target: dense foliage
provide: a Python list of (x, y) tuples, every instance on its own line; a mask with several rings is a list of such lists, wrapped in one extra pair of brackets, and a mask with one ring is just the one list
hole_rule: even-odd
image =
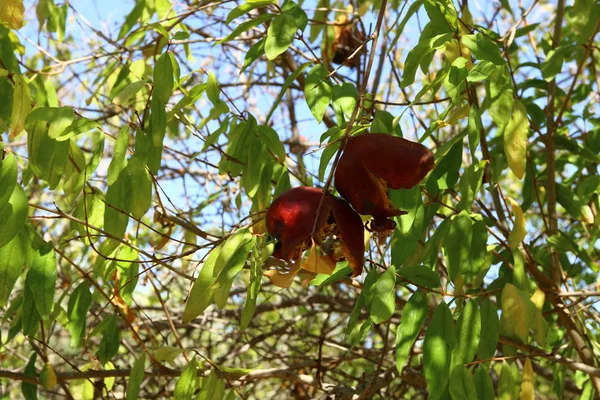
[[(600, 3), (596, 0), (521, 1), (413, 0), (294, 1), (290, 0), (150, 0), (93, 2), (0, 0), (0, 398), (165, 398), (188, 399), (386, 398), (475, 399), (593, 398), (600, 394), (599, 240), (600, 232), (600, 47)], [(327, 244), (309, 247), (304, 264), (272, 257), (276, 240), (266, 232), (265, 215), (272, 200), (293, 186), (318, 187), (338, 196), (333, 176), (350, 137), (368, 132), (399, 136), (421, 143), (435, 155), (419, 185), (389, 189), (390, 209), (407, 211), (366, 234), (364, 271), (341, 260), (327, 271), (320, 261)], [(345, 170), (366, 175), (379, 153), (355, 151)], [(344, 219), (339, 215), (320, 224), (334, 229)], [(365, 169), (352, 169), (362, 156), (372, 159)], [(380, 157), (404, 157), (388, 148)], [(344, 191), (352, 192), (352, 179), (344, 181)], [(386, 201), (388, 193), (377, 192), (377, 201)]]

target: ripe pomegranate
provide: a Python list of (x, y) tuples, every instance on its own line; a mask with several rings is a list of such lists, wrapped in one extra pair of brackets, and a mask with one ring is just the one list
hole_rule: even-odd
[[(359, 275), (362, 271), (364, 260), (364, 227), (361, 218), (345, 201), (319, 189), (310, 187), (296, 187), (283, 193), (273, 201), (267, 212), (266, 219), (267, 230), (273, 236), (279, 240), (275, 249), (274, 256), (287, 261), (299, 259), (303, 252), (313, 244), (320, 247), (321, 253), (334, 263), (341, 260), (347, 260), (355, 276)], [(313, 234), (318, 207), (324, 195), (323, 204), (319, 212), (315, 230)]]
[(420, 182), (434, 166), (434, 158), (432, 153), (421, 144), (387, 134), (365, 133), (350, 138), (339, 161), (335, 173), (335, 186), (340, 195), (361, 215), (373, 215), (373, 220), (369, 228), (375, 232), (384, 233), (394, 229), (396, 223), (389, 218), (407, 213), (392, 205), (388, 195), (388, 189), (410, 189)]

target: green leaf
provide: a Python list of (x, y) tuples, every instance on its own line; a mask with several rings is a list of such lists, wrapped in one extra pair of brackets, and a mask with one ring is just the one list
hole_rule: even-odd
[(119, 32), (118, 38), (121, 39), (129, 32), (138, 21), (142, 14), (146, 5), (145, 1), (141, 1), (137, 0), (135, 5), (131, 12), (127, 15), (123, 24)]
[(133, 400), (138, 399), (139, 392), (142, 382), (144, 378), (145, 366), (146, 353), (143, 351), (135, 362), (131, 370), (127, 384), (126, 396), (126, 400)]
[(152, 202), (152, 192), (153, 184), (151, 176), (145, 167), (139, 168), (135, 168), (133, 162), (130, 162), (126, 168), (125, 173), (129, 173), (129, 190), (130, 200), (128, 206), (128, 210), (134, 218), (139, 219), (144, 216), (151, 206)]
[(280, 163), (285, 161), (287, 156), (284, 146), (280, 139), (278, 133), (274, 129), (267, 125), (261, 125), (257, 127), (257, 132), (260, 138), (265, 142), (268, 149), (277, 159)]
[(496, 305), (488, 299), (486, 298), (480, 303), (481, 328), (482, 326), (477, 352), (478, 358), (484, 360), (491, 359), (495, 354), (500, 332), (500, 325)]
[(191, 400), (194, 393), (198, 385), (198, 381), (197, 370), (198, 368), (195, 356), (182, 371), (180, 376), (176, 384), (174, 392), (174, 396), (176, 400)]
[(5, 158), (0, 163), (0, 212), (8, 204), (17, 184), (18, 167), (13, 152), (6, 154)]
[(127, 227), (129, 219), (128, 212), (131, 198), (129, 176), (124, 169), (113, 184), (109, 186), (106, 195), (106, 203), (104, 215), (104, 228), (108, 233), (120, 238), (124, 237)]
[(467, 60), (463, 57), (458, 57), (452, 64), (444, 81), (444, 85), (447, 93), (452, 99), (455, 104), (459, 105), (465, 88), (465, 80), (468, 74), (467, 66)]
[(163, 53), (158, 59), (154, 68), (153, 77), (153, 82), (154, 86), (153, 91), (153, 97), (156, 97), (163, 106), (168, 102), (173, 90), (174, 81), (172, 57), (170, 53)]
[(544, 61), (541, 65), (542, 75), (547, 82), (551, 81), (561, 72), (565, 58), (570, 57), (574, 49), (574, 45), (568, 44), (570, 45), (563, 45), (549, 51)]
[(257, 1), (247, 2), (236, 7), (228, 15), (225, 24), (228, 25), (235, 19), (243, 15), (248, 13), (253, 10), (259, 8), (263, 8), (276, 3), (271, 0), (267, 0), (265, 1)]
[(139, 80), (131, 83), (126, 86), (113, 98), (112, 102), (116, 105), (125, 105), (129, 103), (142, 88), (146, 85), (147, 81), (145, 80)]
[(247, 138), (252, 141), (249, 143), (247, 148), (248, 154), (248, 158), (246, 164), (246, 168), (244, 169), (241, 182), (249, 198), (253, 198), (256, 194), (260, 186), (263, 168), (264, 169), (268, 161), (268, 157), (266, 150), (266, 144), (262, 141), (257, 139), (253, 132), (251, 138)]
[(66, 129), (72, 124), (75, 119), (75, 115), (71, 107), (43, 107), (34, 109), (29, 115), (27, 119), (27, 123), (31, 123), (35, 121), (44, 121), (49, 123), (48, 137), (51, 139), (55, 139), (63, 134)]
[(227, 112), (229, 109), (226, 103), (223, 102), (220, 98), (220, 87), (216, 77), (214, 73), (210, 70), (207, 82), (207, 86), (206, 93), (207, 91), (207, 96), (217, 111), (215, 111), (219, 114)]
[(500, 132), (502, 132), (510, 120), (513, 109), (513, 103), (514, 101), (513, 92), (509, 82), (498, 78), (499, 79), (489, 80), (488, 94), (490, 102), (489, 113), (494, 122), (496, 123)]
[(202, 388), (194, 400), (222, 400), (224, 396), (225, 392), (225, 381), (219, 378), (218, 373), (214, 368), (208, 376), (202, 379)]
[[(445, 154), (441, 155), (436, 154), (436, 160), (437, 160), (435, 169), (432, 172), (427, 180), (436, 181), (439, 190), (444, 190), (448, 188), (453, 188), (459, 177), (459, 171), (462, 161), (462, 152), (463, 150), (462, 141), (459, 141), (451, 146), (449, 150)], [(440, 149), (437, 153), (441, 153)]]
[[(37, 400), (37, 385), (29, 383), (23, 381), (21, 384), (21, 390), (25, 399), (28, 400)], [(35, 364), (36, 363), (37, 353), (33, 352), (28, 361), (23, 372), (25, 376), (32, 378), (37, 378), (37, 372)]]
[(453, 281), (460, 275), (461, 269), (468, 265), (470, 270), (471, 258), (471, 244), (473, 240), (473, 225), (468, 212), (462, 211), (457, 215), (453, 216), (450, 222), (450, 230), (443, 243), (447, 256), (447, 266), (449, 278)]
[(83, 338), (85, 334), (86, 322), (86, 318), (92, 302), (92, 296), (90, 290), (88, 281), (84, 280), (73, 292), (69, 298), (67, 314), (68, 315), (69, 323), (68, 328), (71, 335), (71, 345), (74, 349), (80, 347)]
[(221, 44), (232, 40), (236, 38), (243, 33), (257, 26), (276, 18), (276, 14), (261, 14), (246, 21), (238, 25), (229, 35), (222, 39), (217, 41), (216, 44)]
[(65, 165), (68, 160), (69, 146), (69, 141), (58, 141), (50, 138), (47, 123), (43, 121), (37, 121), (27, 125), (28, 139), (28, 147), (29, 165), (33, 173), (48, 183), (50, 189), (54, 189), (62, 179), (65, 168)]
[(250, 251), (254, 247), (255, 237), (246, 229), (237, 232), (227, 240), (220, 253), (214, 268), (213, 274), (216, 274), (212, 288), (215, 290), (214, 295), (215, 303), (219, 308), (223, 308), (228, 300), (230, 288), (235, 278), (245, 265)]
[(395, 285), (396, 279), (394, 266), (389, 266), (387, 270), (382, 274), (374, 285), (371, 300), (368, 305), (371, 319), (376, 325), (386, 321), (391, 317), (395, 310)]
[(113, 185), (119, 176), (124, 167), (125, 163), (125, 159), (129, 143), (129, 134), (128, 127), (126, 124), (120, 131), (115, 142), (113, 150), (113, 156), (109, 165), (107, 175), (107, 180), (108, 186)]
[(262, 271), (262, 266), (258, 259), (255, 256), (251, 263), (250, 280), (245, 303), (242, 311), (240, 325), (240, 330), (246, 329), (250, 323), (254, 314), (256, 308), (256, 304), (261, 287)]
[(476, 35), (466, 35), (461, 38), (462, 43), (472, 52), (476, 59), (489, 61), (496, 65), (502, 66), (506, 63), (497, 44), (496, 44), (490, 39), (478, 32)]
[(304, 10), (297, 5), (294, 1), (289, 0), (285, 0), (281, 8), (284, 14), (292, 16), (294, 18), (296, 25), (301, 32), (305, 29), (308, 23), (308, 17)]
[(252, 63), (266, 53), (264, 49), (266, 38), (263, 38), (251, 46), (247, 53), (246, 53), (242, 67), (240, 70), (239, 75), (241, 75)]
[[(423, 4), (425, 0), (418, 0), (411, 4), (403, 19), (398, 26), (395, 31), (395, 35), (391, 43), (388, 48), (388, 53), (392, 52), (404, 29), (409, 20), (419, 9)], [(401, 16), (399, 14), (398, 18)]]
[(330, 7), (330, 0), (318, 0), (317, 6), (315, 10), (311, 25), (310, 26), (310, 33), (309, 38), (310, 42), (314, 42), (321, 32), (326, 25), (327, 17), (329, 13)]
[(157, 349), (153, 352), (155, 359), (160, 362), (165, 362), (172, 363), (175, 361), (176, 357), (183, 353), (185, 350), (177, 347), (169, 346), (164, 346)]
[(39, 327), (39, 323), (41, 319), (36, 306), (33, 293), (31, 288), (28, 283), (29, 277), (25, 281), (25, 290), (23, 302), (21, 312), (21, 325), (22, 331), (25, 336), (29, 336), (34, 334)]
[(529, 121), (527, 117), (527, 112), (525, 106), (518, 100), (514, 100), (511, 115), (508, 123), (504, 131), (504, 148), (509, 167), (518, 179), (522, 179), (525, 172), (527, 149), (527, 140), (529, 129)]
[(97, 354), (100, 361), (103, 365), (110, 361), (118, 352), (120, 344), (120, 330), (117, 323), (117, 316), (113, 314), (109, 316), (105, 319), (106, 323), (103, 330), (101, 339)]
[(333, 86), (333, 107), (336, 114), (336, 118), (338, 119), (338, 125), (350, 119), (358, 100), (358, 93), (356, 87), (352, 84), (348, 82), (345, 82), (341, 85), (337, 85)]
[(457, 366), (461, 367), (465, 364), (470, 363), (474, 357), (480, 340), (481, 326), (481, 318), (479, 308), (477, 304), (474, 300), (467, 301), (457, 322), (456, 328), (457, 338), (457, 346), (453, 349), (451, 369), (453, 370)]
[(27, 284), (32, 292), (36, 307), (41, 317), (45, 317), (50, 315), (54, 302), (55, 285), (57, 276), (57, 268), (56, 257), (52, 242), (46, 242), (38, 248), (34, 250), (33, 256), (27, 278)]
[(590, 224), (594, 224), (594, 216), (588, 204), (564, 185), (558, 182), (556, 185), (557, 196), (557, 200), (560, 205), (563, 206), (572, 217), (580, 221)]
[(169, 14), (169, 12), (173, 12), (173, 6), (171, 0), (155, 0), (154, 4), (158, 18), (162, 20), (162, 19), (166, 18)]
[(441, 398), (448, 384), (450, 373), (450, 364), (452, 351), (456, 345), (456, 338), (454, 328), (454, 322), (449, 309), (445, 302), (438, 304), (424, 338), (423, 347), (423, 369), (429, 394), (429, 399), (437, 399)]
[(65, 167), (64, 176), (62, 186), (63, 191), (65, 195), (64, 201), (69, 204), (73, 204), (81, 192), (85, 183), (86, 174), (90, 174), (86, 169), (86, 159), (81, 148), (73, 141), (69, 141), (69, 160)]
[[(73, 137), (77, 136), (81, 134), (100, 127), (100, 123), (88, 119), (83, 117), (79, 117), (74, 120), (63, 132), (63, 133), (56, 137), (56, 141), (65, 141)], [(102, 140), (104, 139), (104, 136), (101, 136)]]
[(285, 14), (281, 14), (274, 18), (269, 27), (267, 33), (267, 37), (265, 43), (265, 53), (268, 59), (272, 60), (287, 50), (292, 43), (297, 27), (294, 17)]
[(336, 125), (327, 131), (323, 136), (328, 136), (329, 140), (327, 145), (324, 149), (321, 155), (319, 163), (319, 170), (318, 175), (320, 180), (323, 181), (324, 180), (326, 171), (330, 161), (338, 150), (340, 146), (340, 142), (338, 140), (341, 136), (343, 132)]
[(468, 72), (467, 81), (473, 83), (483, 81), (491, 78), (496, 71), (496, 67), (492, 62), (483, 60), (473, 66), (474, 67)]
[(310, 281), (309, 285), (320, 286), (326, 286), (333, 283), (340, 281), (347, 277), (352, 271), (351, 267), (348, 266), (348, 262), (347, 261), (343, 262), (338, 262), (334, 270), (331, 275), (325, 274), (317, 274), (317, 276)]
[(506, 361), (502, 361), (502, 365), (500, 374), (500, 378), (498, 386), (498, 400), (514, 400), (519, 398), (520, 386), (519, 372), (516, 364), (512, 363), (507, 363)]
[(28, 243), (26, 234), (21, 233), (20, 235), (16, 236), (7, 244), (0, 248), (0, 307), (4, 307), (7, 303), (10, 295), (18, 278), (23, 270), (26, 260), (26, 255)]
[(14, 81), (14, 86), (12, 107), (10, 136), (13, 137), (20, 133), (25, 127), (25, 122), (31, 110), (31, 98), (28, 84), (20, 74), (15, 74), (13, 79)]
[(449, 390), (452, 400), (469, 400), (477, 398), (477, 390), (470, 371), (465, 367), (461, 365), (457, 365), (452, 370), (449, 382)]
[(473, 378), (476, 389), (478, 399), (493, 399), (495, 396), (493, 383), (491, 378), (489, 369), (485, 363), (481, 363), (475, 372)]
[(377, 271), (373, 268), (367, 275), (364, 282), (362, 292), (358, 297), (352, 310), (349, 318), (345, 333), (345, 340), (352, 348), (362, 340), (363, 340), (373, 324), (372, 320), (370, 318), (360, 325), (359, 320), (363, 306), (369, 302), (370, 302), (370, 297), (369, 293), (377, 279)]
[(306, 101), (311, 111), (317, 122), (321, 122), (328, 106), (332, 99), (332, 88), (329, 82), (327, 70), (322, 64), (318, 64), (309, 71), (306, 78), (304, 90)]
[(438, 274), (425, 266), (417, 265), (419, 266), (410, 266), (404, 267), (398, 271), (398, 274), (405, 279), (410, 282), (426, 288), (435, 289), (441, 287), (440, 279)]
[(203, 312), (211, 303), (213, 296), (213, 289), (210, 287), (214, 278), (214, 268), (220, 252), (223, 246), (219, 246), (212, 251), (204, 263), (201, 270), (192, 287), (184, 310), (182, 319), (184, 324), (188, 323)]
[(460, 179), (459, 185), (459, 189), (461, 197), (457, 207), (459, 209), (469, 211), (474, 201), (481, 186), (486, 163), (484, 160), (477, 164), (472, 164), (467, 167)]
[(422, 39), (414, 48), (410, 50), (405, 61), (403, 74), (402, 75), (401, 87), (404, 88), (410, 85), (414, 82), (417, 70), (424, 60), (426, 60), (434, 53), (436, 49), (444, 46), (446, 42), (452, 40), (452, 33), (447, 32), (430, 38)]
[(402, 371), (411, 353), (411, 350), (422, 328), (428, 312), (428, 304), (427, 297), (421, 290), (417, 290), (408, 300), (402, 311), (400, 324), (397, 329), (396, 336), (396, 368), (401, 375)]

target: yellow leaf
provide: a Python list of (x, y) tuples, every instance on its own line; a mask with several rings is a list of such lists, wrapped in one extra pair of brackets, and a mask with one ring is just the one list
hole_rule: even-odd
[(529, 123), (525, 106), (518, 100), (514, 100), (512, 109), (512, 113), (504, 132), (504, 148), (508, 164), (513, 173), (518, 179), (522, 179), (525, 173), (526, 159), (527, 140), (529, 129)]
[(529, 314), (528, 305), (529, 299), (521, 294), (518, 288), (511, 284), (506, 284), (502, 292), (502, 312), (500, 326), (501, 334), (505, 335), (512, 338), (518, 338), (523, 343), (527, 343), (529, 327)]
[(545, 294), (541, 289), (537, 288), (536, 289), (536, 290), (530, 299), (534, 304), (539, 311), (541, 311), (545, 300)]
[(53, 388), (57, 383), (57, 378), (54, 370), (50, 363), (46, 363), (43, 368), (40, 374), (40, 382), (45, 388), (49, 390)]
[(331, 275), (331, 274), (335, 268), (335, 263), (329, 257), (325, 256), (319, 256), (317, 249), (315, 244), (313, 243), (308, 256), (302, 264), (301, 268), (307, 271), (317, 274), (321, 273), (324, 274)]
[(524, 215), (522, 210), (520, 206), (516, 201), (509, 197), (506, 197), (507, 201), (511, 204), (513, 214), (515, 219), (514, 220), (513, 230), (510, 233), (508, 240), (509, 244), (509, 248), (512, 250), (516, 249), (521, 241), (525, 238), (526, 232), (526, 225)]
[(264, 273), (265, 276), (270, 279), (271, 283), (281, 288), (289, 288), (291, 285), (295, 276), (296, 276), (301, 267), (301, 263), (297, 262), (291, 270), (285, 274), (280, 272), (279, 270), (269, 270)]
[(532, 328), (535, 340), (542, 346), (546, 346), (546, 336), (549, 326), (548, 322), (544, 318), (542, 311), (543, 306), (545, 299), (545, 293), (540, 289), (536, 287), (536, 290), (530, 299), (535, 306), (535, 311), (532, 317), (533, 323)]
[(0, 0), (0, 23), (3, 24), (12, 29), (19, 30), (23, 25), (24, 10), (23, 0)]
[(14, 79), (15, 84), (13, 96), (13, 105), (11, 119), (11, 124), (10, 137), (13, 138), (23, 130), (25, 126), (25, 121), (31, 110), (31, 101), (29, 88), (23, 77), (15, 74)]
[(534, 395), (534, 373), (530, 359), (526, 358), (523, 368), (523, 377), (521, 387), (520, 396), (520, 400), (534, 400), (535, 396)]

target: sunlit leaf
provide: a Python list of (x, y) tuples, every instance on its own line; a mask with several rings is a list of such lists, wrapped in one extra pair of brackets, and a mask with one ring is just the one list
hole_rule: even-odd
[(134, 364), (131, 370), (127, 383), (126, 400), (134, 400), (138, 398), (139, 390), (142, 382), (144, 378), (144, 369), (145, 365), (146, 353), (142, 353), (137, 359)]
[(12, 29), (18, 30), (18, 29), (22, 28), (24, 24), (23, 21), (25, 9), (23, 4), (23, 0), (0, 0), (0, 23), (5, 25)]
[(504, 131), (504, 147), (509, 167), (518, 179), (522, 179), (525, 172), (527, 149), (527, 141), (529, 129), (529, 121), (527, 117), (527, 112), (525, 107), (519, 100), (515, 100), (513, 104), (512, 113)]
[(92, 295), (90, 291), (88, 281), (83, 281), (72, 293), (69, 299), (67, 314), (69, 319), (69, 331), (71, 335), (71, 346), (75, 348), (80, 346), (85, 333), (87, 315), (92, 303)]
[(373, 286), (372, 297), (368, 306), (371, 318), (371, 319), (376, 325), (386, 321), (391, 317), (395, 310), (395, 293), (396, 271), (394, 266), (389, 266), (387, 270), (381, 275)]
[(527, 343), (527, 339), (529, 330), (533, 321), (530, 320), (531, 311), (534, 306), (532, 302), (517, 288), (511, 284), (506, 284), (502, 292), (502, 313), (500, 322), (501, 334), (513, 338), (518, 339), (523, 343)]
[(50, 363), (45, 363), (40, 373), (40, 382), (44, 388), (49, 390), (55, 387), (57, 383), (57, 377), (53, 367)]
[(525, 219), (524, 214), (519, 204), (513, 199), (509, 197), (506, 197), (507, 201), (510, 203), (514, 217), (513, 228), (509, 235), (509, 247), (513, 250), (517, 248), (519, 244), (523, 241), (527, 233), (526, 228), (526, 223)]
[(321, 122), (328, 106), (332, 98), (332, 89), (327, 77), (328, 76), (326, 68), (322, 64), (318, 64), (308, 72), (304, 89), (306, 101), (311, 111), (317, 122)]
[(450, 364), (452, 351), (456, 345), (456, 339), (453, 319), (447, 304), (443, 302), (436, 308), (424, 338), (423, 347), (423, 369), (426, 381), (430, 399), (437, 399), (441, 398), (448, 384), (450, 373)]
[(176, 384), (174, 392), (175, 399), (180, 400), (191, 400), (194, 393), (198, 385), (198, 381), (197, 370), (198, 368), (195, 356), (187, 365), (182, 371), (180, 376)]
[(285, 14), (281, 14), (274, 18), (269, 27), (267, 33), (267, 37), (265, 43), (265, 53), (268, 59), (272, 60), (288, 49), (292, 42), (297, 28), (295, 20), (292, 16)]
[(309, 272), (317, 274), (326, 274), (331, 275), (331, 274), (335, 268), (335, 262), (330, 258), (326, 256), (322, 256), (318, 254), (317, 245), (313, 243), (312, 247), (308, 250), (308, 255), (302, 263), (301, 268)]
[(214, 269), (221, 247), (216, 247), (209, 255), (202, 266), (202, 268), (191, 289), (183, 314), (183, 323), (186, 324), (199, 315), (210, 305), (213, 295), (213, 291), (210, 287), (213, 281), (214, 275)]
[[(18, 75), (14, 75), (14, 85), (12, 109), (11, 122), (10, 137), (14, 137), (20, 133), (25, 127), (25, 122), (31, 110), (31, 100), (29, 86), (22, 76), (17, 74)], [(8, 11), (4, 7), (0, 6), (0, 13)], [(5, 2), (12, 0), (3, 0)]]
[(396, 367), (401, 374), (405, 364), (409, 357), (414, 343), (420, 332), (423, 327), (423, 323), (428, 311), (428, 307), (427, 296), (421, 290), (417, 290), (408, 300), (402, 311), (400, 324), (397, 329), (396, 336)]
[(528, 357), (525, 360), (523, 367), (521, 388), (520, 391), (520, 400), (532, 400), (535, 398), (534, 387), (534, 373), (531, 361)]
[(474, 300), (467, 301), (457, 322), (456, 328), (457, 340), (457, 344), (452, 353), (452, 360), (451, 369), (471, 362), (474, 357), (480, 340), (481, 328), (481, 317), (479, 307)]
[(156, 360), (160, 362), (166, 362), (171, 363), (175, 361), (176, 357), (183, 353), (185, 350), (177, 347), (169, 346), (164, 346), (156, 349), (153, 353)]

